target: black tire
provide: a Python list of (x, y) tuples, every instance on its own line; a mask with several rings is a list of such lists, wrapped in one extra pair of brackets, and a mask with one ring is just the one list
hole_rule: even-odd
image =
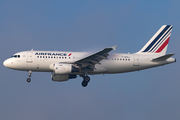
[(88, 82), (83, 80), (82, 82), (82, 86), (85, 87), (88, 85)]
[(85, 76), (84, 79), (84, 81), (89, 82), (90, 81), (90, 77), (89, 76)]
[(31, 80), (30, 78), (27, 78), (27, 81), (28, 83), (32, 81)]

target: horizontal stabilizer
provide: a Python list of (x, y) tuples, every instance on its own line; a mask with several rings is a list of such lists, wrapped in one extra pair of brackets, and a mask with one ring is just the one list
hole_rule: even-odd
[(175, 54), (167, 54), (165, 55), (154, 59), (150, 60), (154, 62), (164, 61), (168, 59), (169, 58)]

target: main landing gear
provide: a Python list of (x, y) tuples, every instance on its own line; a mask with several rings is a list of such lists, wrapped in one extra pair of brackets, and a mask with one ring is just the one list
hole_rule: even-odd
[(28, 83), (31, 82), (31, 77), (32, 71), (28, 71), (30, 72), (28, 74), (29, 78), (27, 78), (27, 81)]
[(83, 76), (82, 86), (85, 87), (87, 86), (90, 80), (90, 77), (86, 75), (87, 76)]

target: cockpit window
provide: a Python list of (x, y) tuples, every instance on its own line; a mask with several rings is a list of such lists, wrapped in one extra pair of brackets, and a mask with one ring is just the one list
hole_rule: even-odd
[(13, 55), (12, 58), (20, 58), (20, 55)]

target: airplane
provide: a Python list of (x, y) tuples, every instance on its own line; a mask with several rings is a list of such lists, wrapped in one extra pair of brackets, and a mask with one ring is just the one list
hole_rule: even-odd
[(167, 49), (170, 37), (173, 26), (171, 25), (163, 25), (145, 45), (141, 50), (133, 54), (127, 53), (129, 54), (119, 53), (108, 53), (111, 51), (116, 49), (116, 46), (107, 48), (92, 54), (87, 52), (75, 52), (53, 51), (33, 51), (35, 50), (19, 52), (15, 54), (10, 58), (4, 61), (3, 64), (5, 67), (16, 70), (24, 71), (28, 71), (28, 75), (27, 82), (29, 83), (31, 80), (31, 76), (32, 72), (51, 72), (52, 81), (56, 81), (60, 82), (65, 81), (76, 78), (78, 75), (83, 78), (82, 85), (85, 88), (88, 84), (91, 78), (87, 75), (105, 74), (109, 74), (122, 73), (136, 71), (164, 65), (176, 62), (176, 59), (171, 57), (175, 53), (170, 54), (166, 54)]

